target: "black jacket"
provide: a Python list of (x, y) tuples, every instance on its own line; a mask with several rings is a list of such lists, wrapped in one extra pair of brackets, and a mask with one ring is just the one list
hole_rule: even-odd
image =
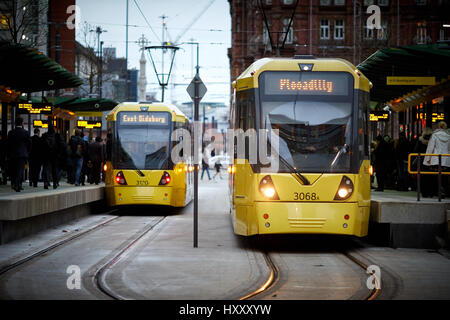
[(8, 148), (8, 158), (11, 159), (24, 158), (28, 158), (31, 147), (31, 140), (28, 132), (21, 127), (17, 127), (8, 133), (8, 142), (7, 140)]
[(103, 148), (102, 144), (96, 141), (97, 142), (90, 143), (88, 146), (88, 158), (93, 162), (98, 162), (96, 163), (102, 162), (104, 161)]
[(35, 161), (40, 161), (42, 160), (43, 150), (42, 138), (36, 135), (35, 135), (31, 137), (31, 149), (29, 155), (30, 160)]

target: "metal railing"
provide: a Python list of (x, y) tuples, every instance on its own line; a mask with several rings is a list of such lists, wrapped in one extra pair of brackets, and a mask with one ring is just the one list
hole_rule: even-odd
[[(420, 178), (421, 174), (438, 175), (438, 201), (441, 202), (441, 193), (442, 175), (450, 175), (450, 171), (446, 171), (442, 172), (442, 157), (450, 157), (450, 154), (439, 154), (415, 153), (411, 153), (408, 157), (408, 172), (411, 174), (417, 174), (417, 201), (420, 201), (420, 191), (421, 193)], [(434, 156), (438, 157), (438, 171), (425, 171), (421, 170), (422, 157), (426, 156)], [(412, 172), (411, 168), (411, 157), (417, 157), (417, 170)]]

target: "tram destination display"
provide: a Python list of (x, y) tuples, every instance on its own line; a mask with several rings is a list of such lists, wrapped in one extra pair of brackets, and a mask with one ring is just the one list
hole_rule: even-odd
[(147, 125), (168, 126), (169, 124), (169, 113), (165, 112), (152, 112), (132, 111), (128, 112), (127, 111), (123, 112), (120, 112), (118, 115), (120, 125)]
[(352, 76), (345, 72), (278, 72), (264, 72), (262, 75), (265, 95), (349, 95), (349, 90), (352, 86)]
[(50, 103), (17, 103), (16, 105), (18, 114), (37, 114), (52, 115), (53, 109), (53, 105)]

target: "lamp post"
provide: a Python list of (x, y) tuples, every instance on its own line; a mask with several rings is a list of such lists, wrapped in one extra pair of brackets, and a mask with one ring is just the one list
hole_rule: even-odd
[(98, 66), (99, 64), (99, 68), (97, 72), (97, 79), (98, 93), (98, 97), (100, 100), (102, 95), (101, 82), (102, 70), (101, 70), (103, 66), (102, 63), (102, 48), (103, 42), (104, 41), (100, 42), (100, 37), (103, 32), (107, 32), (107, 30), (103, 30), (101, 26), (97, 26), (95, 30), (90, 30), (90, 32), (96, 32), (97, 34), (97, 55), (100, 60)]

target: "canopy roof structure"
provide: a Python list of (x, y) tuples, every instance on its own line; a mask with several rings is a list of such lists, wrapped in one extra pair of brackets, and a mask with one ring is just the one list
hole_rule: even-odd
[[(450, 46), (445, 43), (440, 44), (416, 45), (380, 49), (356, 67), (374, 84), (371, 90), (371, 100), (376, 102), (390, 105), (398, 111), (431, 98), (437, 97), (447, 92), (450, 87)], [(415, 78), (426, 77), (435, 77), (435, 85), (389, 85), (386, 78), (391, 76), (400, 77), (411, 77)]]
[(82, 84), (84, 81), (42, 53), (35, 49), (19, 44), (4, 41), (0, 41), (0, 85), (10, 88), (13, 90), (27, 93), (34, 92), (76, 87)]

